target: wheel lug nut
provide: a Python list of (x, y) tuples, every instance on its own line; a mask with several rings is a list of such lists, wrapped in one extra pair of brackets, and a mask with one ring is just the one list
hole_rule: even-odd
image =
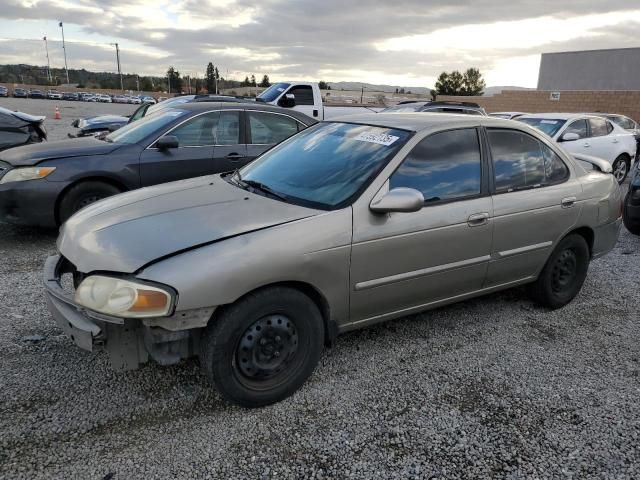
[(260, 345), (264, 345), (266, 344), (266, 340), (264, 338), (260, 340)]
[(281, 337), (280, 336), (276, 336), (275, 339), (276, 342), (280, 342), (281, 341)]
[(274, 354), (275, 357), (279, 357), (280, 356), (280, 352), (279, 351), (275, 351)]

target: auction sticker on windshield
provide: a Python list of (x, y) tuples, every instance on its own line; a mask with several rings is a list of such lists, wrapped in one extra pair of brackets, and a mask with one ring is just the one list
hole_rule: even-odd
[(541, 122), (539, 123), (546, 124), (552, 124), (554, 125), (558, 123), (558, 121), (556, 120), (541, 120)]
[(378, 144), (382, 145), (389, 146), (399, 139), (399, 137), (385, 134), (369, 133), (364, 132), (354, 137), (355, 140)]

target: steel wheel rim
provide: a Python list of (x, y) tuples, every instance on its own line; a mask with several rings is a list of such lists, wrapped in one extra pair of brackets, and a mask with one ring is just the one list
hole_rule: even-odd
[(572, 285), (577, 275), (577, 271), (578, 261), (577, 256), (573, 250), (568, 249), (561, 252), (554, 264), (552, 271), (552, 290), (557, 293), (565, 290)]
[(78, 205), (78, 209), (81, 209), (85, 207), (102, 199), (103, 197), (97, 195), (93, 195), (80, 200), (80, 201)]
[(271, 380), (287, 371), (288, 367), (292, 365), (298, 351), (299, 341), (295, 324), (290, 318), (282, 314), (273, 314), (262, 317), (247, 328), (243, 334), (236, 349), (235, 362), (239, 374), (242, 378), (251, 382), (262, 382)]

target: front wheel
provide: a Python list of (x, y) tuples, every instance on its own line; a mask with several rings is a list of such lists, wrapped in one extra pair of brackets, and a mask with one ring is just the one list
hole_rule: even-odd
[(620, 154), (616, 159), (612, 165), (613, 174), (619, 184), (622, 184), (626, 178), (629, 170), (630, 162), (626, 155)]
[(209, 379), (226, 400), (238, 405), (251, 408), (264, 406), (283, 400), (297, 391), (311, 374), (319, 360), (324, 342), (324, 330), (322, 317), (318, 308), (312, 300), (300, 291), (284, 287), (274, 287), (251, 293), (236, 303), (224, 309), (220, 315), (212, 319), (204, 334), (201, 344), (201, 364)]
[(578, 294), (581, 289), (587, 274), (590, 258), (589, 248), (585, 239), (580, 234), (570, 234), (559, 242), (549, 258), (538, 278), (529, 288), (529, 293), (534, 300), (542, 305), (552, 309), (557, 309), (566, 305)]
[(81, 209), (95, 202), (122, 192), (117, 187), (100, 181), (84, 181), (73, 186), (66, 192), (60, 202), (58, 212), (58, 216), (60, 224), (64, 223), (67, 220), (75, 213)]

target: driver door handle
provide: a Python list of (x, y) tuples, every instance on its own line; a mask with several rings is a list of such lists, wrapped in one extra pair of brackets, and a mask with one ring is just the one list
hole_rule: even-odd
[(479, 213), (473, 214), (469, 216), (467, 222), (470, 227), (472, 227), (484, 225), (488, 223), (489, 215), (488, 213), (484, 212), (483, 213)]
[(226, 158), (231, 160), (233, 161), (237, 161), (245, 157), (246, 156), (235, 152), (233, 152), (226, 155)]
[(577, 197), (566, 197), (562, 199), (561, 204), (562, 208), (569, 208), (574, 206), (577, 199), (575, 198)]
[(583, 146), (588, 148), (589, 146), (590, 148), (590, 144), (589, 142), (585, 142), (583, 145)]

